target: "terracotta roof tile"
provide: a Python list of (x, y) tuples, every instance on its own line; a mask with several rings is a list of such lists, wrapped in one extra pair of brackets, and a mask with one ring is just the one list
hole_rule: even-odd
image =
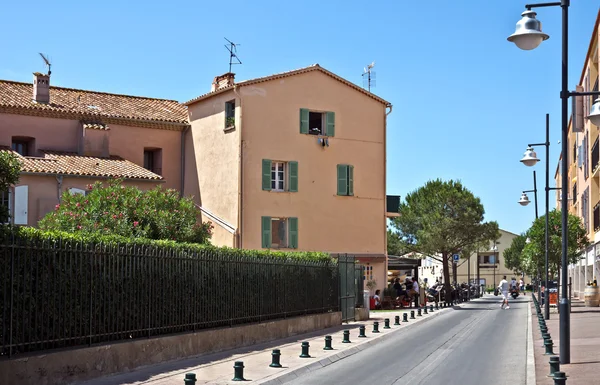
[(238, 82), (231, 86), (224, 87), (212, 92), (207, 93), (199, 96), (184, 103), (183, 104), (187, 106), (196, 102), (213, 96), (232, 89), (236, 86), (241, 87), (268, 81), (296, 75), (313, 71), (319, 71), (370, 97), (386, 105), (391, 105), (391, 103), (345, 79), (322, 67), (317, 63), (312, 65), (298, 69), (284, 72)]
[(115, 94), (50, 86), (50, 104), (44, 104), (33, 102), (33, 84), (4, 80), (0, 80), (0, 107), (9, 107), (33, 110), (43, 110), (55, 112), (74, 113), (86, 116), (175, 123), (188, 123), (187, 107), (176, 101)]
[[(22, 172), (31, 173), (42, 173), (66, 175), (98, 177), (105, 178), (116, 178), (137, 179), (161, 181), (163, 177), (152, 172), (134, 163), (116, 156), (112, 156), (109, 158), (100, 158), (88, 156), (82, 156), (75, 153), (43, 150), (44, 157), (24, 157), (15, 152), (22, 164)], [(0, 151), (13, 151), (3, 146)]]

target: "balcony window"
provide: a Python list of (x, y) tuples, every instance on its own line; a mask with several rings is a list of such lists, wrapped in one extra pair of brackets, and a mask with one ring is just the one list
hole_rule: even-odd
[(12, 137), (12, 147), (11, 145), (12, 150), (16, 152), (22, 156), (32, 156), (34, 148), (34, 139), (29, 137)]
[(577, 183), (574, 183), (572, 189), (572, 196), (573, 204), (574, 206), (577, 202)]
[(600, 155), (599, 142), (597, 138), (591, 150), (592, 154), (592, 173), (595, 173), (598, 168), (600, 164)]
[(600, 203), (597, 203), (593, 210), (593, 224), (594, 232), (598, 232), (596, 231), (600, 230)]
[(162, 175), (162, 149), (156, 148), (144, 148), (144, 165), (143, 167), (152, 172), (159, 175)]

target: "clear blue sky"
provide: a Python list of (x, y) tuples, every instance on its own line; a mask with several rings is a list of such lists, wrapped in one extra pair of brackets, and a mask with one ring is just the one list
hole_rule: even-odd
[[(532, 171), (518, 162), (529, 142), (544, 142), (545, 113), (551, 113), (551, 176), (553, 180), (559, 154), (561, 17), (560, 8), (538, 9), (538, 16), (550, 38), (534, 51), (522, 51), (506, 41), (523, 11), (526, 0), (450, 1), (446, 0), (414, 1), (226, 1), (106, 1), (98, 2), (66, 1), (5, 1), (0, 4), (0, 36), (4, 36), (0, 50), (0, 78), (30, 82), (32, 72), (46, 70), (37, 52), (47, 53), (53, 62), (52, 85), (172, 99), (186, 101), (208, 91), (213, 77), (228, 70), (228, 55), (223, 37), (241, 43), (238, 54), (244, 64), (233, 69), (239, 80), (285, 71), (316, 63), (362, 86), (362, 67), (375, 60), (377, 81), (374, 92), (394, 104), (388, 123), (388, 194), (404, 195), (432, 178), (459, 179), (484, 201), (487, 220), (497, 220), (502, 228), (516, 233), (526, 230), (534, 217), (533, 203), (525, 209), (516, 203), (522, 190), (533, 188)], [(570, 6), (570, 87), (578, 82), (598, 8), (597, 0), (578, 0)], [(539, 189), (544, 186), (544, 163), (536, 165)], [(544, 201), (540, 190), (539, 208), (542, 213)], [(544, 149), (537, 151), (543, 160)], [(551, 208), (555, 202), (551, 193)]]

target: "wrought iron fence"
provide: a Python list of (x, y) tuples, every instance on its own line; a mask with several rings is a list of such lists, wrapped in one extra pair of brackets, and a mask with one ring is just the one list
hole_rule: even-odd
[(0, 247), (0, 356), (9, 356), (27, 352), (78, 346), (111, 341), (124, 340), (276, 319), (300, 315), (337, 311), (339, 307), (339, 273), (335, 262), (235, 256), (220, 251), (172, 250), (149, 246), (91, 244), (23, 239), (4, 239)]

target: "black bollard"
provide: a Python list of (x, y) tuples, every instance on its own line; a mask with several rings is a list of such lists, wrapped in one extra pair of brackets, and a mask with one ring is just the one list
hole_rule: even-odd
[(374, 321), (373, 324), (373, 328), (372, 333), (380, 333), (379, 328), (379, 323), (378, 321)]
[(302, 342), (301, 347), (301, 355), (298, 357), (303, 358), (308, 358), (312, 357), (309, 354), (309, 342)]
[(243, 361), (236, 361), (234, 364), (234, 377), (231, 381), (246, 381), (243, 376), (244, 366)]
[(185, 373), (184, 384), (187, 385), (194, 385), (196, 382), (196, 375), (193, 373), (187, 373), (186, 375)]
[(390, 322), (389, 318), (385, 318), (387, 319), (384, 319), (384, 329), (390, 329)]
[(415, 319), (415, 314), (414, 310), (411, 310), (410, 313), (410, 319)]
[(279, 349), (275, 349), (273, 350), (272, 351), (272, 361), (270, 365), (268, 366), (276, 368), (281, 368), (282, 366), (280, 363), (280, 358), (281, 354)]
[(422, 313), (421, 308), (418, 308), (417, 312), (417, 316), (422, 316)]
[(403, 322), (409, 322), (408, 319), (408, 315), (409, 314), (405, 313), (403, 315)]
[(330, 336), (325, 336), (325, 348), (324, 346), (323, 350), (333, 350), (332, 345), (332, 337)]
[(437, 301), (435, 304), (435, 310), (439, 310), (439, 305)]
[(557, 385), (565, 385), (566, 383), (566, 376), (564, 372), (561, 372), (559, 371), (554, 373), (554, 384)]
[(551, 339), (547, 339), (549, 340), (545, 340), (544, 344), (545, 348), (545, 355), (554, 355), (553, 350), (553, 343)]
[(430, 308), (430, 312), (434, 312), (434, 307), (431, 303)]
[(350, 331), (348, 330), (344, 330), (343, 333), (343, 338), (342, 343), (351, 343), (350, 338)]
[(426, 314), (428, 314), (428, 309), (426, 305), (423, 309), (423, 313)]
[(395, 316), (395, 321), (394, 325), (397, 326), (401, 325), (400, 324), (400, 316), (398, 315)]
[(550, 373), (548, 377), (553, 377), (556, 372), (560, 371), (560, 361), (559, 356), (551, 356), (549, 359), (550, 369)]
[(360, 325), (362, 326), (359, 326), (359, 333), (358, 337), (361, 338), (366, 338), (365, 329), (366, 329), (364, 325)]

